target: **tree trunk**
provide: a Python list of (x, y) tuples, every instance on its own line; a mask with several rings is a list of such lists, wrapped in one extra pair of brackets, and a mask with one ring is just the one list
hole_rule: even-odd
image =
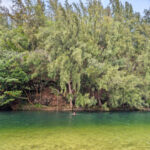
[[(68, 86), (69, 90), (69, 94), (72, 95), (71, 83), (69, 81)], [(73, 107), (72, 98), (71, 96), (69, 102), (70, 100), (70, 107), (72, 110)]]
[(98, 99), (99, 106), (101, 107), (102, 105), (101, 101), (102, 100)]
[(101, 95), (102, 91), (100, 91), (102, 90), (98, 91), (98, 103), (100, 107), (102, 106), (101, 97)]
[(58, 104), (59, 106), (58, 101), (58, 96), (56, 96), (57, 102), (57, 112), (58, 110), (58, 106), (59, 108)]
[(24, 90), (25, 93), (27, 97), (27, 99), (30, 105), (31, 103), (32, 105), (34, 104), (30, 101), (30, 97), (28, 93)]
[(40, 102), (42, 99), (42, 93), (43, 87), (42, 82), (42, 78), (41, 76), (40, 83)]

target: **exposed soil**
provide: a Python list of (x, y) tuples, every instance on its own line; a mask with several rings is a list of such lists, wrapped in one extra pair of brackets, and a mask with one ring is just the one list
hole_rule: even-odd
[(47, 106), (56, 107), (58, 108), (56, 109), (61, 109), (63, 107), (68, 105), (67, 100), (61, 95), (56, 96), (49, 88), (45, 88), (41, 93), (36, 94), (34, 100), (33, 99), (33, 104), (39, 104)]
[[(33, 96), (32, 104), (27, 102), (23, 103), (19, 101), (13, 102), (11, 106), (7, 107), (4, 109), (1, 110), (11, 110), (18, 111), (16, 110), (30, 111), (34, 111), (38, 110), (43, 111), (91, 111), (89, 112), (102, 111), (100, 112), (105, 111), (138, 111), (137, 109), (121, 108), (123, 109), (119, 108), (107, 110), (102, 109), (100, 106), (96, 106), (89, 108), (73, 107), (71, 110), (69, 103), (65, 98), (61, 95), (56, 96), (49, 88), (45, 88), (42, 92), (34, 95)], [(142, 111), (150, 111), (150, 109), (148, 108), (143, 108), (139, 110)]]

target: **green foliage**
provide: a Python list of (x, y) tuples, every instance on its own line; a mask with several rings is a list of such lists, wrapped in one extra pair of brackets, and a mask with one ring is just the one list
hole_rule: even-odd
[(79, 106), (83, 107), (87, 106), (85, 107), (90, 107), (96, 105), (97, 102), (94, 98), (94, 97), (89, 98), (89, 94), (88, 93), (84, 95), (80, 94), (78, 94), (76, 98), (76, 106), (79, 107)]
[(105, 103), (102, 105), (102, 109), (105, 111), (109, 111), (109, 106), (108, 108), (107, 103)]
[(40, 104), (35, 104), (34, 106), (37, 108), (41, 108), (44, 107)]
[(2, 30), (0, 32), (0, 46), (2, 50), (14, 50), (20, 52), (27, 50), (28, 50), (29, 45), (28, 38), (24, 33), (23, 28), (19, 26), (19, 27), (11, 29), (6, 28), (2, 28)]
[(13, 0), (14, 8), (9, 12), (7, 8), (0, 7), (0, 101), (1, 105), (8, 104), (17, 99), (26, 98), (31, 101), (32, 95), (39, 95), (45, 87), (50, 87), (55, 95), (63, 94), (70, 104), (71, 107), (74, 103), (76, 106), (87, 107), (98, 105), (106, 110), (114, 108), (133, 108), (140, 109), (144, 107), (149, 107), (150, 101), (150, 43), (149, 39), (150, 37), (149, 10), (145, 10), (145, 16), (141, 17), (139, 14), (134, 12), (131, 4), (127, 2), (123, 5), (119, 0), (110, 0), (110, 5), (105, 9), (99, 0), (87, 1), (86, 7), (81, 0), (78, 4), (74, 3), (70, 5), (67, 0), (63, 6), (58, 0), (50, 0), (46, 6), (42, 0), (33, 1), (29, 0), (24, 1), (20, 0)]
[(0, 106), (8, 104), (13, 101), (20, 98), (21, 94), (22, 95), (24, 84), (28, 82), (29, 80), (27, 75), (22, 69), (18, 61), (17, 60), (19, 56), (16, 54), (17, 55), (13, 55), (16, 53), (8, 53), (8, 55), (6, 51), (5, 50), (5, 55), (3, 51), (1, 51), (0, 69)]

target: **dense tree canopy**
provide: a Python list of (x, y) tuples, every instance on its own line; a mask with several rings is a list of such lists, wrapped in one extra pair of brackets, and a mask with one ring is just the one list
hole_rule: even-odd
[(73, 106), (80, 107), (91, 107), (96, 105), (99, 107), (107, 109), (126, 108), (136, 109), (149, 108), (150, 106), (150, 18), (150, 10), (145, 10), (145, 16), (141, 17), (140, 14), (133, 11), (132, 5), (127, 2), (123, 4), (118, 0), (110, 0), (109, 6), (104, 8), (100, 0), (88, 0), (85, 5), (81, 0), (77, 3), (69, 4), (67, 0), (62, 4), (57, 0), (49, 0), (47, 4), (41, 0), (13, 0), (13, 7), (11, 11), (7, 8), (0, 6), (0, 106), (11, 104), (14, 101), (18, 100), (22, 101), (26, 100), (31, 104), (34, 100), (33, 95), (42, 92), (45, 87), (52, 87), (58, 91), (70, 104), (71, 109)]

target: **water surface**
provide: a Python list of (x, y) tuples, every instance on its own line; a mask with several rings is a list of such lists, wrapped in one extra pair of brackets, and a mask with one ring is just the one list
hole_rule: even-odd
[(78, 113), (75, 117), (70, 113), (62, 113), (40, 112), (0, 112), (0, 150), (150, 150), (150, 112), (138, 112), (104, 113)]

